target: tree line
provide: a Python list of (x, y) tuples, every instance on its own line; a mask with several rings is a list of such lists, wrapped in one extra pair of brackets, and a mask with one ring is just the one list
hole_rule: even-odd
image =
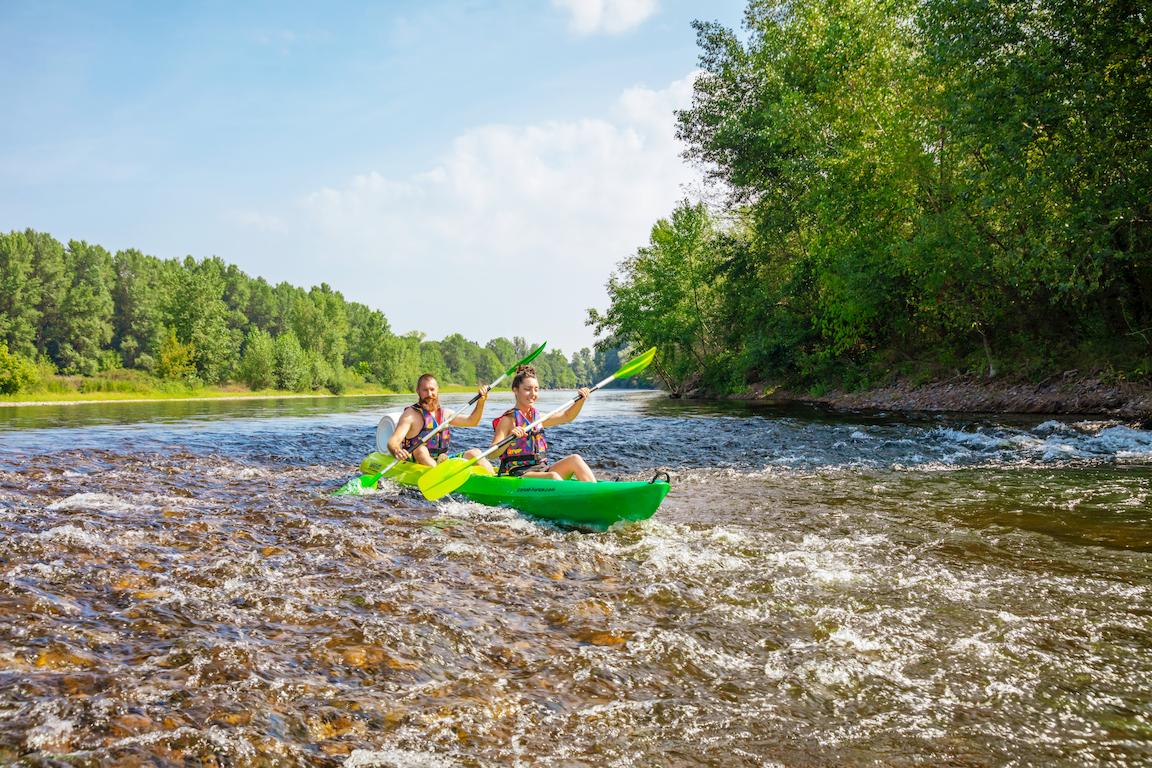
[[(55, 374), (89, 376), (124, 369), (194, 385), (238, 381), (255, 390), (271, 389), (342, 392), (351, 386), (376, 385), (397, 391), (411, 391), (419, 374), (431, 371), (441, 382), (472, 385), (493, 380), (537, 345), (522, 338), (494, 338), (482, 346), (455, 333), (440, 341), (426, 340), (422, 333), (394, 334), (383, 312), (347, 300), (325, 283), (307, 290), (282, 282), (274, 286), (216, 258), (164, 260), (131, 249), (110, 253), (100, 246), (73, 240), (65, 245), (44, 233), (28, 230), (0, 234), (0, 393), (34, 389), (38, 380)], [(567, 388), (594, 383), (619, 367), (618, 349), (584, 349), (568, 358), (560, 350), (548, 349), (534, 361), (542, 386)]]
[(701, 67), (691, 106), (677, 116), (687, 158), (705, 168), (719, 196), (708, 205), (685, 201), (653, 227), (650, 242), (621, 264), (609, 283), (610, 308), (588, 320), (613, 343), (661, 347), (660, 374), (671, 389), (729, 391), (760, 380), (856, 388), (900, 376), (919, 380), (964, 374), (1037, 380), (1072, 369), (1146, 381), (1152, 373), (1152, 19), (1144, 3), (1109, 0), (751, 0), (742, 34), (714, 23), (696, 23)]

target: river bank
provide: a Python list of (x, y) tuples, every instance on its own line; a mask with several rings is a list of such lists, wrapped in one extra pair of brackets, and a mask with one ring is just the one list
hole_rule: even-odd
[[(159, 393), (154, 394), (93, 392), (89, 393), (68, 393), (61, 395), (59, 399), (45, 399), (45, 395), (7, 396), (13, 399), (0, 399), (0, 407), (80, 405), (106, 403), (198, 402), (205, 401), (309, 399), (321, 399), (407, 395), (415, 396), (415, 392), (401, 392), (379, 389), (338, 394), (314, 392), (304, 393), (281, 391), (242, 392), (224, 390), (216, 393), (188, 396)], [(442, 394), (474, 393), (476, 388), (462, 385), (446, 384), (441, 389)], [(36, 399), (21, 400), (16, 397), (40, 397)]]
[(1037, 383), (963, 377), (917, 385), (905, 382), (854, 392), (831, 390), (819, 394), (803, 393), (765, 383), (755, 384), (731, 399), (813, 403), (841, 410), (883, 410), (902, 411), (1103, 415), (1152, 425), (1152, 385), (1134, 382), (1104, 382), (1098, 377), (1080, 375), (1076, 372), (1068, 372)]

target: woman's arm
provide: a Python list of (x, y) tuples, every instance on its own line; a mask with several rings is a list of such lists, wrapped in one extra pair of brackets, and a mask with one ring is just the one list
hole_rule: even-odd
[[(523, 437), (526, 433), (523, 427), (514, 427), (514, 421), (512, 417), (508, 416), (504, 416), (496, 423), (495, 433), (491, 445), (495, 445), (505, 439), (511, 434), (515, 432), (518, 437)], [(507, 446), (502, 450), (491, 455), (493, 459), (502, 455)]]
[(561, 414), (544, 422), (542, 427), (551, 427), (569, 423), (577, 417), (591, 393), (591, 389), (583, 387), (578, 390), (580, 396), (578, 400)]

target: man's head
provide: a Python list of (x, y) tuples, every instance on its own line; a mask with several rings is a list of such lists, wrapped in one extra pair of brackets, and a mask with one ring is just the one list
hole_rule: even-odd
[(426, 409), (430, 411), (436, 410), (439, 406), (438, 395), (438, 382), (434, 375), (430, 373), (425, 373), (419, 377), (417, 384), (416, 391), (419, 403)]

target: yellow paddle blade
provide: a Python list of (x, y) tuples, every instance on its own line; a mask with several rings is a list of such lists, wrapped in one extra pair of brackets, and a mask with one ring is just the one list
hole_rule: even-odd
[(471, 475), (470, 468), (476, 463), (476, 459), (451, 458), (424, 473), (418, 482), (418, 486), (425, 497), (430, 500), (436, 500), (454, 491), (464, 484)]

